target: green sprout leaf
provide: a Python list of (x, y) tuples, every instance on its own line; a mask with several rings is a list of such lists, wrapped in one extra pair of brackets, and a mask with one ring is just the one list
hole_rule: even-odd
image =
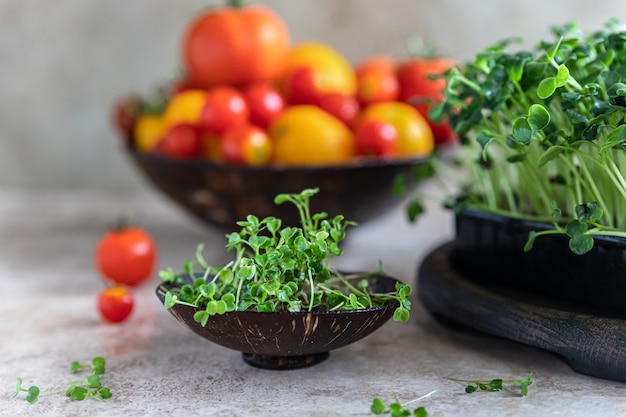
[(448, 380), (464, 384), (465, 385), (464, 391), (469, 394), (473, 393), (479, 390), (484, 391), (490, 391), (495, 392), (502, 391), (504, 384), (510, 384), (520, 386), (520, 396), (525, 397), (528, 393), (528, 388), (532, 383), (533, 372), (530, 372), (527, 378), (521, 379), (502, 379), (498, 378), (489, 380), (480, 380), (466, 379), (448, 378)]
[(537, 88), (537, 93), (538, 97), (542, 99), (546, 99), (552, 96), (556, 90), (557, 86), (557, 81), (555, 77), (547, 77), (542, 80), (539, 84)]
[[(461, 64), (441, 76), (446, 83), (442, 99), (430, 112), (440, 120), (447, 120), (459, 137), (459, 151), (453, 159), (443, 152), (436, 152), (429, 162), (435, 169), (434, 178), (446, 195), (442, 200), (451, 209), (467, 208), (554, 225), (554, 230), (542, 231), (532, 235), (524, 249), (529, 250), (537, 239), (550, 235), (568, 234), (573, 253), (589, 253), (595, 237), (606, 236), (626, 238), (626, 116), (626, 49), (622, 48), (626, 33), (625, 24), (609, 20), (602, 29), (586, 35), (578, 24), (572, 22), (552, 29), (552, 37), (541, 40), (530, 48), (510, 48), (511, 42), (498, 42), (472, 55), (474, 59)], [(427, 191), (419, 190), (408, 198), (407, 213), (412, 222), (421, 212), (413, 202), (425, 201)], [(598, 209), (579, 214), (578, 204), (597, 201)], [(552, 201), (556, 201), (560, 211), (559, 220), (553, 217)], [(585, 231), (578, 225), (566, 226), (575, 220), (585, 223)]]
[(550, 114), (546, 108), (543, 105), (535, 103), (530, 106), (528, 113), (528, 121), (531, 127), (534, 131), (538, 131), (543, 129), (549, 125), (551, 119)]
[(102, 357), (93, 357), (91, 364), (82, 364), (77, 361), (73, 361), (70, 366), (70, 373), (75, 374), (79, 372), (83, 369), (91, 369), (91, 374), (85, 379), (68, 383), (69, 387), (65, 389), (42, 391), (36, 386), (31, 386), (27, 389), (23, 387), (23, 382), (22, 378), (17, 377), (17, 386), (13, 397), (17, 397), (21, 392), (26, 393), (25, 400), (31, 404), (35, 404), (41, 396), (59, 393), (65, 393), (65, 395), (76, 401), (81, 401), (89, 396), (99, 401), (102, 401), (111, 397), (112, 395), (109, 389), (102, 387), (100, 376), (105, 373), (106, 360)]
[(533, 128), (527, 116), (520, 116), (513, 121), (512, 130), (512, 139), (519, 143), (525, 144), (529, 143), (532, 138), (533, 132)]
[(347, 278), (331, 267), (332, 258), (343, 253), (340, 243), (346, 236), (346, 228), (357, 225), (340, 215), (330, 218), (326, 212), (311, 213), (310, 200), (320, 189), (304, 189), (298, 194), (280, 194), (274, 199), (277, 204), (288, 202), (294, 204), (300, 216), (300, 226), (282, 226), (281, 220), (274, 217), (259, 218), (250, 215), (237, 223), (242, 229), (227, 235), (226, 248), (235, 252), (234, 260), (223, 266), (209, 266), (201, 252), (203, 246), (199, 244), (195, 256), (196, 260), (186, 264), (188, 277), (193, 279), (193, 285), (181, 279), (170, 279), (172, 274), (163, 274), (168, 280), (158, 289), (166, 308), (171, 308), (179, 304), (197, 308), (193, 316), (194, 320), (204, 326), (215, 316), (237, 311), (275, 312), (280, 311), (296, 312), (316, 309), (357, 310), (397, 303), (394, 319), (398, 321), (408, 321), (411, 304), (407, 298), (411, 291), (410, 286), (397, 286), (395, 291), (383, 294), (375, 293), (366, 278)]

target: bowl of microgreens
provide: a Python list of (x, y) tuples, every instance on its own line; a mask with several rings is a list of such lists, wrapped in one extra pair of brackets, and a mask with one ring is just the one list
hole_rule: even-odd
[(338, 214), (331, 218), (325, 212), (311, 213), (309, 200), (320, 190), (313, 188), (294, 194), (280, 194), (275, 197), (275, 204), (293, 203), (300, 215), (300, 226), (283, 225), (281, 219), (271, 216), (260, 219), (252, 214), (237, 223), (241, 230), (227, 235), (226, 250), (235, 252), (234, 260), (225, 265), (216, 267), (208, 264), (202, 254), (202, 245), (198, 246), (194, 260), (186, 263), (183, 272), (178, 273), (169, 268), (160, 273), (162, 280), (156, 291), (165, 308), (179, 321), (201, 337), (228, 348), (242, 352), (244, 361), (253, 366), (269, 369), (295, 369), (314, 365), (326, 359), (331, 351), (366, 337), (392, 318), (405, 323), (409, 318), (411, 287), (378, 271), (363, 273), (343, 273), (332, 268), (332, 260), (343, 252), (340, 246), (348, 227), (357, 225)]
[[(552, 29), (553, 38), (540, 41), (533, 49), (513, 48), (518, 40), (508, 40), (486, 48), (475, 55), (475, 59), (452, 69), (442, 76), (447, 80), (443, 101), (433, 107), (430, 116), (435, 119), (447, 118), (461, 138), (459, 147), (451, 154), (434, 156), (429, 162), (429, 169), (421, 169), (422, 179), (434, 175), (449, 185), (447, 205), (456, 211), (456, 233), (450, 258), (455, 268), (478, 280), (502, 283), (626, 315), (626, 281), (623, 276), (626, 259), (626, 113), (626, 31), (619, 22), (610, 19), (602, 30), (586, 34), (574, 22)], [(415, 195), (408, 210), (411, 217), (420, 212), (423, 195)]]

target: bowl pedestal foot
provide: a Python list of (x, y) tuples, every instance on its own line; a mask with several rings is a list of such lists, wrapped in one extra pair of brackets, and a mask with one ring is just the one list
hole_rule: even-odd
[(329, 356), (329, 352), (324, 352), (322, 353), (299, 356), (270, 356), (251, 353), (242, 353), (243, 361), (250, 365), (259, 368), (273, 370), (289, 370), (303, 368), (315, 365), (326, 360)]

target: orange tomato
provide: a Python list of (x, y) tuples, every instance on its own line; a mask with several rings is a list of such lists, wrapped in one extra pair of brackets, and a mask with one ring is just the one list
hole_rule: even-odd
[(436, 143), (441, 144), (456, 141), (456, 134), (447, 122), (437, 123), (431, 121), (428, 117), (428, 113), (433, 104), (440, 102), (443, 98), (443, 90), (445, 87), (445, 80), (441, 78), (432, 80), (429, 76), (441, 74), (456, 65), (457, 61), (451, 58), (443, 57), (430, 58), (415, 56), (400, 63), (397, 69), (397, 76), (400, 90), (399, 95), (399, 100), (413, 105), (428, 121), (433, 132)]
[(287, 108), (270, 126), (270, 136), (274, 144), (274, 162), (287, 165), (317, 165), (338, 164), (350, 161), (355, 154), (355, 144), (352, 132), (343, 122), (316, 106), (310, 105), (296, 105)]
[(316, 104), (317, 98), (330, 93), (339, 93), (344, 95), (353, 96), (356, 91), (356, 77), (353, 69), (349, 62), (336, 50), (324, 43), (311, 41), (298, 44), (292, 48), (286, 59), (285, 70), (281, 79), (281, 86), (288, 101), (292, 104)]
[(395, 61), (391, 58), (386, 56), (372, 56), (362, 61), (356, 66), (357, 88), (357, 99), (364, 105), (384, 101), (392, 101), (398, 99), (399, 89), (399, 84), (396, 75)]
[(194, 85), (201, 87), (211, 87), (219, 84), (242, 85), (249, 82), (271, 80), (277, 78), (283, 70), (284, 60), (290, 45), (288, 29), (281, 17), (269, 9), (258, 5), (250, 5), (241, 7), (225, 7), (205, 9), (191, 22), (184, 35), (182, 45), (182, 59), (185, 72)]
[(416, 109), (409, 105), (398, 101), (376, 103), (369, 106), (360, 114), (358, 123), (363, 123), (369, 120), (376, 120), (386, 122), (391, 124), (397, 129), (397, 147), (396, 151), (398, 156), (409, 157), (423, 157), (429, 155), (434, 149), (435, 144), (433, 134), (427, 121)]

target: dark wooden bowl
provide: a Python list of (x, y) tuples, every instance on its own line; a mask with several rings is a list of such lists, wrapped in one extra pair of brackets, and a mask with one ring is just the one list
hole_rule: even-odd
[(176, 159), (142, 153), (129, 149), (129, 155), (152, 185), (169, 197), (194, 216), (212, 225), (228, 230), (237, 230), (236, 222), (243, 219), (250, 213), (262, 218), (271, 215), (283, 219), (284, 224), (297, 225), (299, 220), (296, 208), (292, 204), (275, 205), (273, 201), (276, 195), (282, 193), (297, 193), (306, 188), (320, 187), (320, 192), (311, 199), (311, 209), (313, 213), (324, 211), (331, 216), (342, 214), (347, 219), (361, 224), (378, 216), (403, 201), (392, 194), (392, 183), (398, 174), (411, 172), (415, 165), (419, 164), (424, 160), (370, 161), (338, 166), (296, 167), (267, 166), (263, 167), (249, 167), (214, 163), (205, 161)]
[[(200, 309), (183, 305), (176, 305), (168, 310), (176, 319), (201, 337), (220, 345), (241, 352), (246, 363), (258, 367), (268, 369), (295, 369), (314, 365), (326, 359), (331, 351), (355, 342), (369, 335), (380, 327), (392, 317), (399, 303), (395, 302), (378, 307), (359, 310), (340, 311), (286, 312), (264, 313), (252, 311), (238, 311), (212, 316), (204, 327), (193, 319), (193, 315)], [(374, 292), (389, 292), (394, 291), (397, 280), (383, 275), (369, 278)], [(168, 284), (162, 284), (157, 287), (157, 295), (163, 304), (165, 298), (162, 289), (168, 289)], [(186, 280), (192, 281), (187, 275)]]
[(569, 248), (567, 235), (544, 236), (537, 239), (531, 251), (525, 253), (523, 249), (530, 231), (539, 231), (553, 228), (551, 224), (514, 219), (504, 216), (468, 209), (457, 214), (455, 218), (456, 233), (450, 256), (453, 267), (463, 275), (479, 283), (499, 283), (510, 287), (558, 298), (592, 308), (600, 309), (608, 314), (626, 318), (626, 280), (623, 275), (626, 264), (626, 239), (612, 236), (596, 236), (593, 249), (585, 255), (576, 255)]

